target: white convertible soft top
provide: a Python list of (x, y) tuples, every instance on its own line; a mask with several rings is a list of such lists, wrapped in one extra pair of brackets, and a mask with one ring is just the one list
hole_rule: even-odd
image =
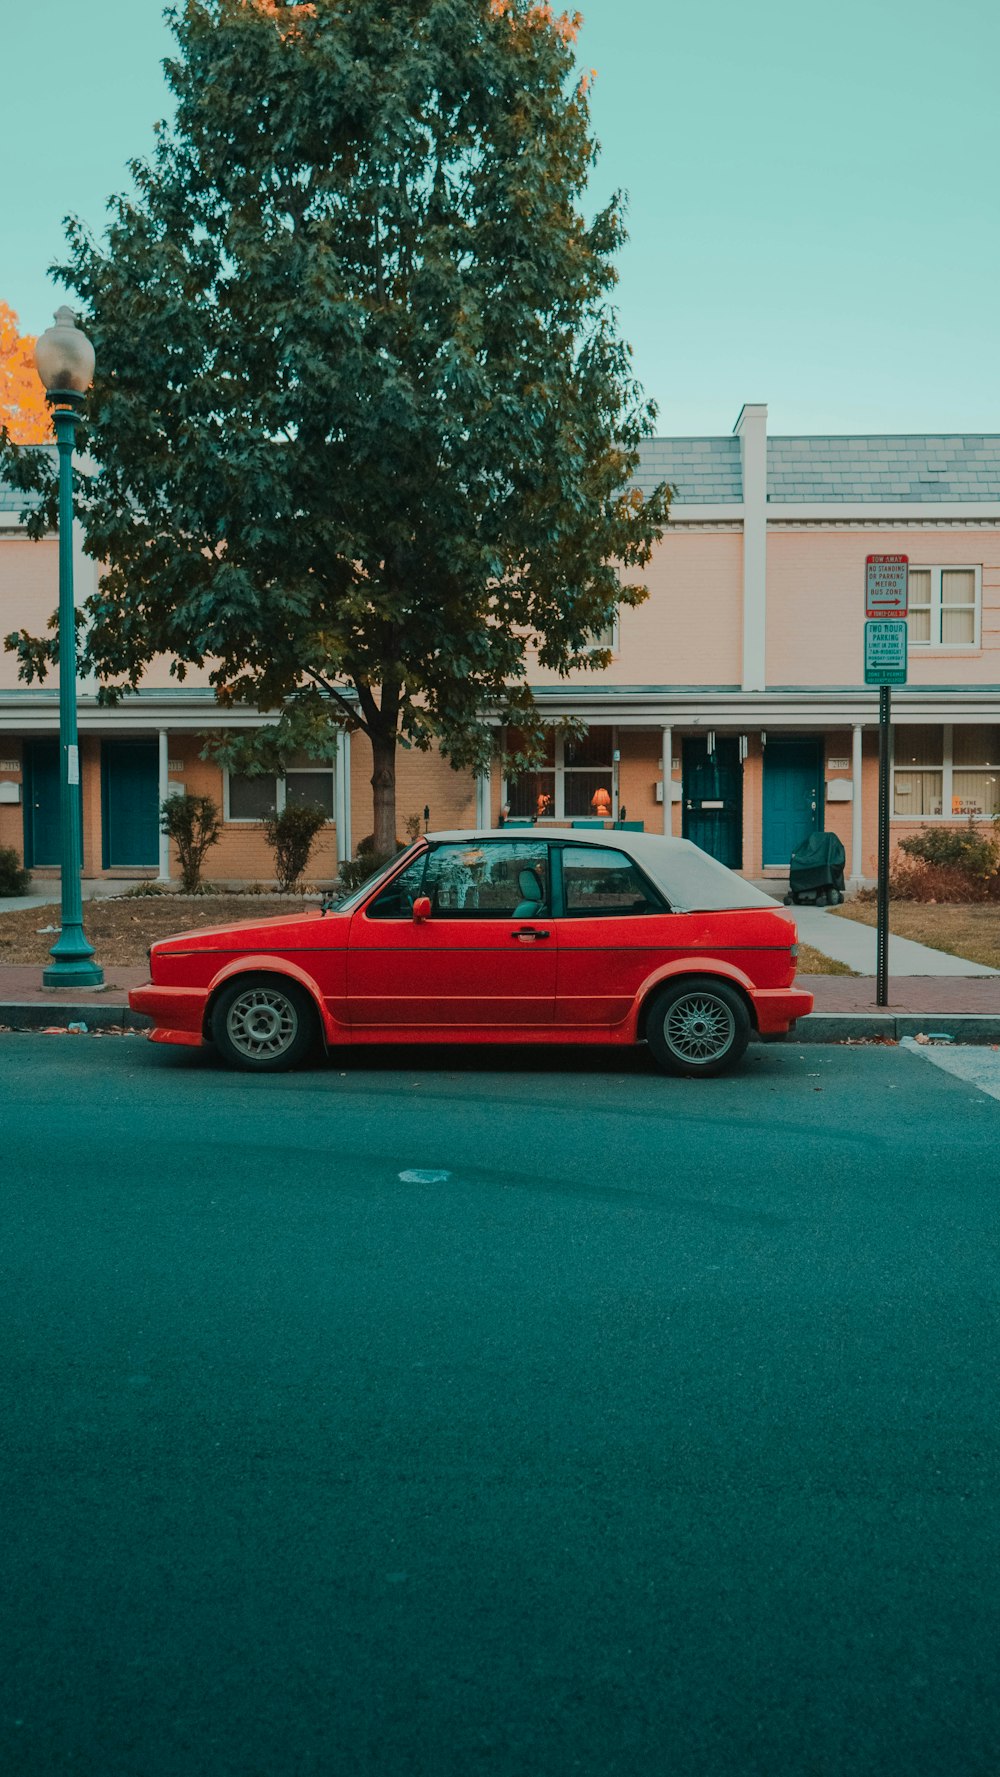
[(672, 909), (679, 911), (722, 911), (745, 908), (775, 908), (779, 904), (686, 839), (628, 830), (585, 830), (538, 826), (533, 828), (517, 828), (461, 830), (430, 833), (426, 837), (430, 843), (504, 839), (512, 841), (551, 840), (621, 852), (632, 858), (662, 891)]

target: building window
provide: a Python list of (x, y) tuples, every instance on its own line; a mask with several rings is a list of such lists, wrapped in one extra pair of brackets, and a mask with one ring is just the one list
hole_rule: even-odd
[(981, 571), (978, 567), (911, 567), (909, 571), (909, 641), (912, 646), (938, 648), (946, 650), (978, 647)]
[(275, 810), (277, 803), (277, 780), (273, 777), (250, 777), (242, 774), (227, 773), (227, 799), (226, 818), (233, 821), (250, 821), (264, 818)]
[[(553, 818), (556, 807), (556, 737), (550, 733), (547, 740), (546, 751), (538, 767), (507, 782), (506, 799), (511, 817), (526, 819)], [(518, 735), (512, 733), (508, 738), (512, 750), (517, 750), (522, 741)]]
[(614, 653), (619, 651), (619, 619), (616, 613), (611, 622), (599, 630), (592, 632), (592, 641), (591, 646), (595, 649), (607, 649)]
[[(611, 727), (593, 728), (581, 738), (550, 735), (545, 758), (539, 768), (507, 782), (505, 800), (512, 818), (547, 819), (608, 818), (614, 810), (614, 731)], [(511, 734), (510, 742), (513, 751), (518, 737)]]
[(894, 736), (894, 788), (893, 811), (898, 816), (918, 818), (942, 813), (943, 782), (943, 732), (940, 727), (897, 727)]
[(991, 818), (1000, 813), (1000, 726), (992, 724), (953, 727), (952, 814), (966, 817)]
[(326, 765), (299, 753), (290, 762), (283, 777), (265, 775), (253, 777), (233, 772), (226, 773), (225, 819), (232, 821), (253, 821), (262, 819), (275, 812), (281, 812), (288, 804), (317, 804), (323, 808), (329, 821), (334, 815), (334, 773), (332, 765)]
[(1000, 724), (958, 724), (939, 727), (898, 725), (894, 731), (893, 814), (898, 818), (990, 819), (1000, 814)]

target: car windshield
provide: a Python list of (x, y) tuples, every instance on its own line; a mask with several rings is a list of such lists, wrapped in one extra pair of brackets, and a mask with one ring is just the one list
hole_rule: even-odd
[(379, 883), (384, 880), (399, 867), (417, 856), (424, 847), (418, 843), (408, 847), (377, 867), (357, 888), (342, 897), (331, 896), (324, 905), (328, 908), (340, 912), (353, 911)]

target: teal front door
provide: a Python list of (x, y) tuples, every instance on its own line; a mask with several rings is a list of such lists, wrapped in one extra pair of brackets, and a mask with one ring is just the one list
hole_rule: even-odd
[(742, 776), (737, 737), (719, 737), (711, 754), (705, 737), (691, 737), (683, 741), (682, 834), (688, 839), (729, 868), (740, 869), (742, 861)]
[(158, 864), (159, 842), (158, 745), (156, 741), (122, 740), (102, 742), (102, 761), (103, 867), (108, 868), (147, 867)]
[(823, 827), (822, 786), (822, 747), (819, 741), (808, 739), (775, 740), (769, 735), (764, 756), (763, 789), (763, 865), (788, 867), (793, 851), (809, 836)]
[(60, 796), (59, 767), (60, 751), (58, 739), (38, 739), (25, 742), (23, 780), (24, 852), (25, 868), (58, 867), (61, 861)]

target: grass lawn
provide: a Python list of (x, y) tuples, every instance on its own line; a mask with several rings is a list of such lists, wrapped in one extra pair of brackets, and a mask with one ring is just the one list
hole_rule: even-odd
[[(83, 902), (83, 924), (86, 935), (96, 950), (96, 961), (103, 966), (137, 966), (145, 963), (149, 945), (157, 939), (197, 927), (210, 927), (319, 910), (319, 899), (293, 896), (223, 894), (200, 897), (182, 897), (173, 893), (159, 896), (100, 898)], [(56, 933), (38, 929), (60, 924), (59, 904), (0, 914), (0, 965), (47, 964)]]
[[(148, 947), (157, 939), (195, 927), (223, 925), (319, 910), (318, 898), (230, 895), (224, 894), (193, 898), (169, 894), (158, 896), (103, 898), (84, 901), (83, 926), (102, 966), (138, 966), (145, 963)], [(0, 914), (0, 965), (47, 964), (56, 933), (39, 929), (60, 924), (58, 904)], [(799, 973), (851, 975), (854, 971), (802, 943), (798, 963)]]
[[(990, 903), (962, 904), (930, 904), (897, 901), (890, 903), (890, 931), (897, 935), (986, 966), (1000, 968), (1000, 905)], [(861, 902), (854, 900), (834, 910), (835, 915), (873, 926), (877, 923), (875, 902)]]

